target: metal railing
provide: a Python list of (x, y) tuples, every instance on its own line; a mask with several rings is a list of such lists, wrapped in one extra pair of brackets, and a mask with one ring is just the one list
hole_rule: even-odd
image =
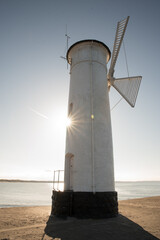
[(59, 191), (63, 191), (64, 185), (64, 170), (56, 170), (54, 171), (53, 180), (53, 190)]

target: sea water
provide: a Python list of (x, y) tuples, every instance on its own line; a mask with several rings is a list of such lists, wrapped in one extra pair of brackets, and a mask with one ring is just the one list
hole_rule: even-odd
[[(37, 183), (29, 182), (0, 182), (0, 208), (12, 207), (29, 206), (36, 206), (51, 205), (51, 200), (53, 184), (51, 183), (41, 183), (35, 182)], [(154, 196), (160, 196), (160, 181), (155, 182), (150, 181), (152, 182), (116, 182), (115, 185), (116, 190), (118, 193), (118, 199), (121, 200), (139, 198)]]
[(125, 200), (129, 199), (140, 198), (156, 196), (160, 196), (160, 181), (143, 181), (138, 182), (138, 181), (136, 182), (116, 182), (115, 185), (116, 190), (118, 193), (118, 199), (121, 200)]
[(30, 206), (34, 206), (51, 205), (51, 201), (52, 189), (53, 184), (49, 183), (41, 183), (35, 182), (37, 183), (29, 182), (0, 182), (0, 208), (5, 207), (13, 207)]

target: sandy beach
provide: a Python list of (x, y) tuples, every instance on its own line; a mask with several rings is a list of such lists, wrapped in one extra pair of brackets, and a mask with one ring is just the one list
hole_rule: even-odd
[[(152, 197), (140, 199), (136, 199), (119, 201), (119, 215), (117, 218), (113, 218), (109, 220), (102, 220), (98, 222), (97, 229), (101, 226), (101, 232), (98, 233), (100, 238), (99, 239), (105, 239), (103, 236), (103, 228), (105, 233), (111, 236), (110, 238), (106, 237), (109, 239), (127, 239), (130, 233), (131, 239), (160, 239), (160, 196), (157, 197)], [(51, 237), (44, 235), (44, 230), (50, 214), (51, 206), (43, 206), (39, 207), (28, 207), (6, 208), (0, 208), (0, 240), (22, 240), (41, 239), (45, 240), (50, 239), (54, 239), (51, 233)], [(89, 226), (89, 223), (91, 227), (91, 220), (82, 220), (78, 222), (80, 228), (83, 229), (82, 223)], [(132, 229), (136, 237), (137, 238), (133, 238)], [(73, 239), (75, 238), (69, 237), (65, 239)], [(75, 239), (80, 239), (76, 236)], [(112, 231), (114, 227), (115, 231)], [(95, 240), (96, 239), (96, 234), (95, 233)], [(120, 227), (121, 231), (118, 230)], [(78, 233), (78, 227), (77, 230)]]

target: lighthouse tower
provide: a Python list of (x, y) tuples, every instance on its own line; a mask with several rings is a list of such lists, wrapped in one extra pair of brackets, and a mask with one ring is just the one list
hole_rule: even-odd
[(65, 165), (64, 184), (64, 192), (53, 191), (52, 215), (59, 217), (70, 216), (80, 218), (103, 218), (116, 216), (118, 212), (117, 193), (115, 192), (114, 179), (113, 149), (112, 144), (112, 136), (109, 99), (108, 93), (111, 86), (113, 86), (125, 100), (129, 103), (131, 107), (135, 106), (136, 101), (142, 77), (138, 76), (119, 78), (114, 77), (115, 66), (123, 39), (129, 18), (129, 17), (117, 23), (117, 28), (110, 67), (108, 73), (106, 66), (111, 56), (109, 48), (102, 42), (95, 40), (85, 40), (77, 42), (70, 47), (67, 53), (67, 60), (70, 65), (70, 86), (68, 108), (68, 115), (71, 125), (67, 128), (66, 141)]
[(106, 65), (110, 58), (111, 54), (109, 48), (102, 42), (95, 40), (83, 40), (72, 45), (67, 52), (67, 60), (70, 65), (70, 84), (68, 108), (68, 115), (71, 124), (67, 127), (66, 142), (64, 188), (64, 192), (53, 192), (53, 206), (52, 213), (56, 216), (71, 216), (83, 218), (97, 217), (101, 218), (105, 217), (116, 216), (118, 212), (117, 195), (114, 184), (114, 169), (113, 158), (112, 135), (111, 127), (110, 108), (108, 92), (107, 73), (107, 69)]

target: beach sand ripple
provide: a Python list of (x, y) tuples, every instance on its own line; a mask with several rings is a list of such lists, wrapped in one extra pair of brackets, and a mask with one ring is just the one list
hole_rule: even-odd
[[(81, 220), (71, 219), (70, 224), (63, 221), (59, 224), (55, 223), (49, 221), (47, 225), (46, 224), (49, 218), (51, 208), (50, 206), (32, 207), (0, 208), (0, 240), (33, 240), (31, 239), (40, 240), (45, 240), (52, 239), (59, 236), (54, 235), (60, 231), (64, 236), (61, 240), (73, 240), (83, 239), (102, 240), (106, 240), (135, 239), (145, 240), (160, 239), (160, 197), (149, 197), (151, 198), (135, 199), (129, 200), (119, 201), (119, 216), (116, 218), (96, 220), (89, 219), (87, 220)], [(48, 232), (50, 236), (44, 235), (44, 231), (45, 227)], [(56, 231), (52, 229), (56, 227)]]

